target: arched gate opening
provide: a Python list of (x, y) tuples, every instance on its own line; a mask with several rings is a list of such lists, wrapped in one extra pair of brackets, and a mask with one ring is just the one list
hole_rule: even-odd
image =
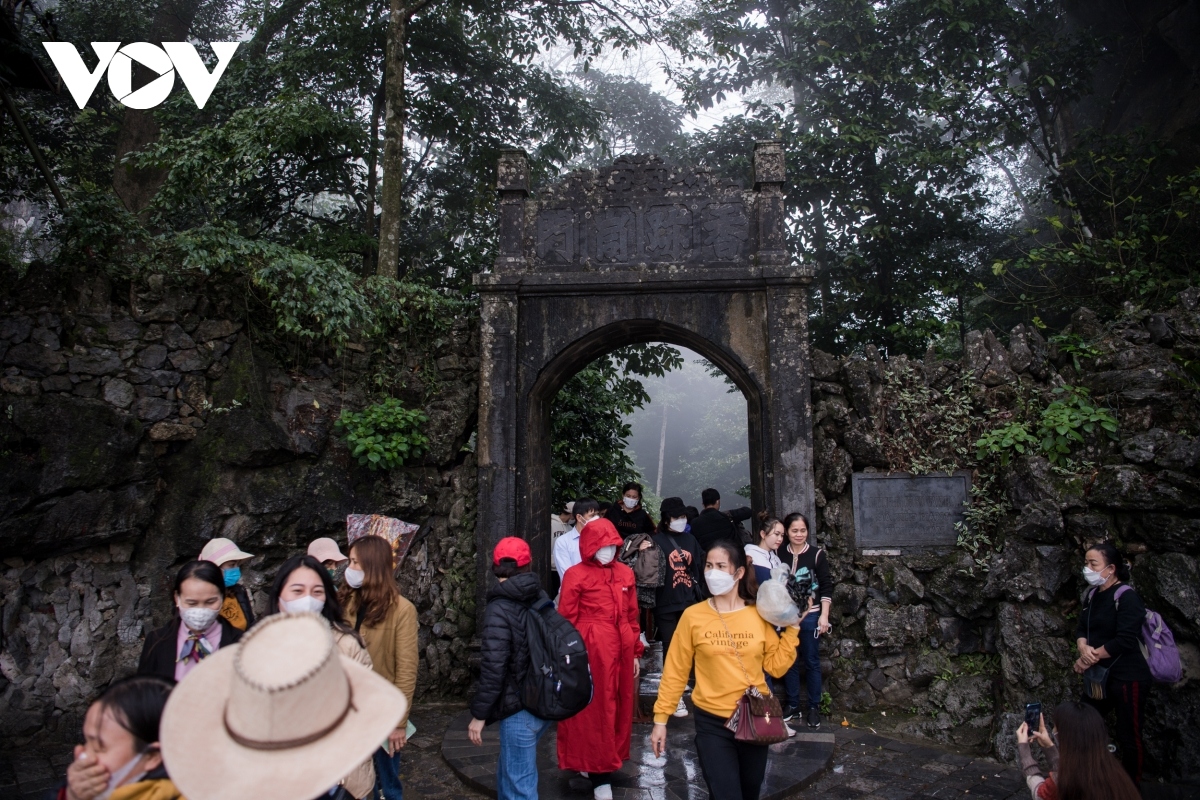
[(752, 191), (702, 171), (679, 170), (654, 157), (619, 158), (611, 168), (576, 173), (530, 196), (526, 156), (518, 151), (502, 154), (499, 167), (500, 249), (493, 271), (475, 278), (483, 299), (479, 432), (477, 451), (480, 483), (477, 528), (479, 592), (485, 592), (490, 552), (497, 539), (513, 534), (529, 540), (539, 573), (549, 573), (550, 457), (550, 402), (567, 379), (591, 361), (623, 345), (658, 341), (677, 344), (698, 352), (730, 376), (748, 401), (752, 501), (755, 507), (813, 513), (812, 439), (807, 328), (807, 288), (812, 273), (791, 261), (784, 247), (783, 152), (779, 142), (761, 142), (755, 148), (755, 185)]

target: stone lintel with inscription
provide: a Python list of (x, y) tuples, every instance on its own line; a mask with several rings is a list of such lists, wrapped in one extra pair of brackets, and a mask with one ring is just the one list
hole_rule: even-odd
[[(625, 156), (604, 169), (575, 171), (552, 185), (530, 192), (524, 155), (518, 151), (504, 152), (498, 170), (501, 205), (501, 244), (492, 273), (475, 276), (480, 291), (514, 291), (552, 294), (574, 286), (581, 291), (594, 291), (597, 283), (659, 291), (731, 290), (785, 284), (807, 284), (812, 278), (812, 268), (788, 262), (782, 227), (783, 148), (775, 141), (756, 145), (754, 190), (746, 190), (740, 183), (715, 177), (710, 171), (679, 168), (655, 156)], [(688, 288), (668, 287), (682, 282)]]
[(915, 475), (904, 473), (854, 473), (852, 477), (852, 491), (855, 532), (855, 545), (858, 550), (891, 554), (898, 551), (951, 549), (956, 545), (958, 534), (954, 526), (964, 519), (965, 504), (970, 498), (971, 472), (959, 471), (951, 474), (939, 473)]

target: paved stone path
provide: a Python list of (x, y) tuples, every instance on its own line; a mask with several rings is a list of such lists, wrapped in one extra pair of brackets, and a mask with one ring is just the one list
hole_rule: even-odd
[[(826, 722), (821, 731), (834, 734), (834, 753), (827, 769), (812, 785), (791, 796), (805, 800), (1027, 800), (1028, 796), (1017, 770), (989, 759), (960, 754), (946, 749), (875, 734), (860, 728), (845, 728)], [(459, 727), (464, 703), (419, 704), (411, 716), (419, 731), (406, 749), (402, 769), (406, 800), (452, 800), (456, 798), (481, 798), (487, 796), (461, 782), (442, 756), (443, 734), (458, 729), (465, 739), (465, 722)], [(47, 792), (61, 782), (71, 755), (70, 748), (37, 747), (14, 751), (0, 751), (0, 800), (44, 800)], [(1200, 788), (1149, 784), (1143, 788), (1146, 800), (1198, 800)], [(698, 771), (689, 778), (690, 791), (680, 797), (708, 797)], [(566, 795), (586, 800), (587, 793)]]
[[(662, 757), (655, 757), (649, 745), (650, 724), (634, 724), (630, 760), (613, 776), (613, 800), (705, 800), (709, 797), (693, 743), (694, 729), (691, 717), (672, 719), (668, 727), (667, 753)], [(791, 797), (816, 779), (833, 757), (835, 735), (803, 731), (786, 742), (773, 745), (761, 800)], [(452, 722), (443, 739), (442, 752), (447, 762), (466, 784), (490, 797), (496, 797), (495, 775), (500, 741), (494, 725), (485, 728), (482, 746), (469, 743), (466, 730), (471, 715), (465, 711)], [(553, 728), (540, 739), (538, 750), (539, 797), (543, 799), (574, 798), (585, 800), (591, 796), (590, 783), (577, 773), (557, 769), (556, 732)]]

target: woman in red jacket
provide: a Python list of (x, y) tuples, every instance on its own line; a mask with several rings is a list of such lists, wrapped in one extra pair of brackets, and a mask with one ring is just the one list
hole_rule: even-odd
[(592, 702), (576, 716), (558, 723), (558, 762), (561, 769), (589, 773), (595, 800), (612, 800), (610, 777), (629, 758), (634, 698), (643, 647), (639, 634), (635, 578), (631, 569), (614, 558), (623, 540), (608, 519), (597, 519), (587, 524), (580, 534), (580, 552), (583, 560), (564, 572), (558, 611), (579, 630), (587, 649), (593, 680)]

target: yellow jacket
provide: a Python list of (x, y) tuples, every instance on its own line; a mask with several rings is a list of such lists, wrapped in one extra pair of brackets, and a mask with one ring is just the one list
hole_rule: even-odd
[[(796, 659), (798, 642), (798, 627), (788, 627), (780, 634), (760, 616), (752, 604), (732, 613), (723, 613), (724, 624), (709, 600), (687, 607), (681, 616), (665, 662), (654, 712), (655, 722), (665, 723), (675, 710), (685, 688), (694, 662), (696, 676), (692, 699), (697, 707), (718, 717), (728, 717), (748, 687), (746, 674), (764, 695), (771, 694), (763, 671), (781, 678)], [(736, 653), (746, 669), (744, 675)]]
[[(376, 626), (363, 625), (359, 632), (365, 643), (374, 671), (397, 687), (407, 699), (411, 710), (414, 698), (418, 667), (418, 623), (416, 609), (412, 603), (401, 596), (389, 611), (382, 623)], [(346, 621), (352, 628), (355, 623), (358, 606), (358, 596), (356, 592), (350, 596), (345, 608)], [(398, 722), (397, 727), (402, 729), (406, 726), (408, 715), (407, 711), (405, 717)]]
[(115, 789), (110, 796), (111, 800), (183, 800), (182, 796), (171, 780), (165, 779), (150, 779), (142, 780)]

